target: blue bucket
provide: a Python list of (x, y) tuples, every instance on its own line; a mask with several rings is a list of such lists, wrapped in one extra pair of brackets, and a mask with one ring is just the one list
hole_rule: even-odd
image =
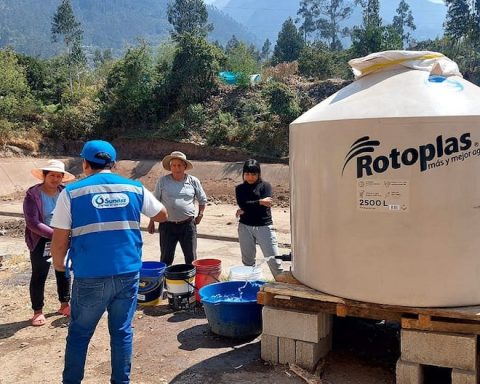
[(158, 305), (163, 292), (164, 282), (164, 273), (167, 266), (164, 262), (147, 261), (142, 263), (142, 267), (140, 273), (140, 277), (139, 288), (137, 298), (138, 303), (145, 306), (151, 306)]
[(262, 306), (257, 303), (256, 297), (260, 287), (266, 282), (260, 281), (226, 281), (208, 285), (201, 288), (199, 292), (200, 297), (203, 304), (208, 323), (213, 333), (226, 337), (237, 338), (245, 338), (261, 334), (262, 330)]

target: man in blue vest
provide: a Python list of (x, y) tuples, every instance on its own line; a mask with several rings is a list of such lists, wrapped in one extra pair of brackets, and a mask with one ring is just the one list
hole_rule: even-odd
[(55, 269), (61, 271), (71, 264), (74, 276), (71, 304), (71, 319), (67, 339), (63, 377), (63, 384), (81, 383), (84, 375), (84, 368), (89, 343), (97, 325), (104, 312), (108, 311), (108, 325), (111, 338), (111, 383), (130, 383), (130, 377), (133, 333), (131, 324), (136, 307), (142, 247), (143, 243), (140, 228), (141, 212), (159, 223), (167, 220), (166, 208), (139, 182), (122, 177), (111, 172), (116, 159), (116, 152), (113, 146), (106, 141), (94, 140), (86, 143), (81, 153), (83, 171), (87, 177), (66, 187), (59, 196), (51, 223), (54, 228), (51, 250)]

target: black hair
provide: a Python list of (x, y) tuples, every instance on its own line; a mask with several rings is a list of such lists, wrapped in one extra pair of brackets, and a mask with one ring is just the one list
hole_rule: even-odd
[[(48, 173), (52, 172), (56, 172), (57, 171), (46, 170), (42, 170), (43, 177), (45, 178), (48, 174)], [(65, 173), (61, 172), (59, 172), (63, 174)]]
[(243, 166), (242, 176), (246, 173), (251, 173), (258, 174), (258, 180), (261, 181), (261, 172), (260, 163), (254, 159), (250, 159), (246, 161), (245, 162)]
[(105, 164), (101, 164), (92, 162), (88, 160), (84, 159), (89, 165), (92, 170), (99, 170), (110, 169), (113, 167), (114, 163), (115, 162), (109, 162)]

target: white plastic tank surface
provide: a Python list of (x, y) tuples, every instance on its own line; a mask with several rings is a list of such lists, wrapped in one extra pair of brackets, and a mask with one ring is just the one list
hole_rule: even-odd
[(480, 88), (457, 76), (447, 77), (430, 76), (429, 72), (403, 68), (371, 74), (355, 81), (299, 117), (290, 127), (290, 171), (292, 226), (293, 275), (301, 282), (317, 290), (349, 299), (385, 304), (427, 307), (477, 305), (480, 301)]

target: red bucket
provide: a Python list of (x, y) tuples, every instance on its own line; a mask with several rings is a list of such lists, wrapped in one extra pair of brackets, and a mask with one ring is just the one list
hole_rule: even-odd
[(195, 260), (192, 264), (196, 267), (195, 286), (195, 295), (197, 302), (200, 302), (200, 297), (198, 291), (204, 286), (214, 283), (219, 282), (219, 278), (221, 273), (221, 260), (215, 259), (201, 259)]

